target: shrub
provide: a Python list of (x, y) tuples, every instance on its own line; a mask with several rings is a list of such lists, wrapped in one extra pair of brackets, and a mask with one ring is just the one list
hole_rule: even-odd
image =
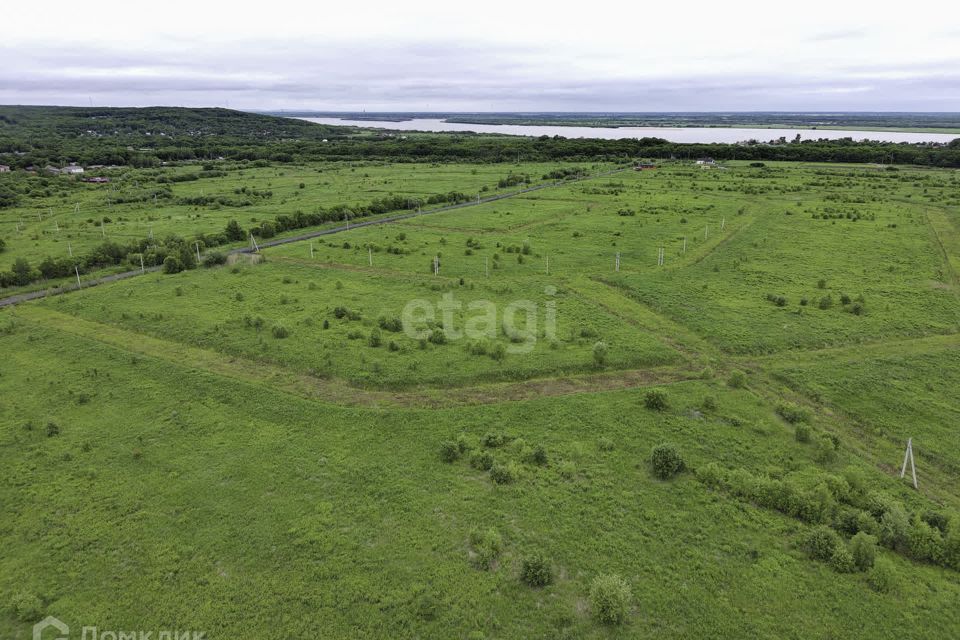
[(469, 541), (472, 552), (471, 559), (472, 564), (478, 569), (487, 570), (494, 568), (495, 563), (501, 552), (502, 548), (502, 538), (496, 530), (491, 528), (485, 531), (473, 530), (470, 534)]
[(795, 429), (795, 438), (797, 442), (804, 443), (809, 443), (811, 440), (811, 429), (809, 425), (804, 424), (796, 424)]
[(465, 434), (459, 434), (456, 440), (457, 450), (462, 454), (467, 452), (472, 448), (470, 443)]
[(170, 255), (165, 258), (163, 262), (163, 272), (167, 274), (174, 274), (183, 271), (184, 267), (180, 259), (175, 256)]
[(809, 421), (810, 417), (809, 410), (793, 403), (781, 403), (776, 408), (776, 413), (782, 417), (786, 421), (791, 424), (795, 424)]
[(899, 550), (906, 548), (907, 541), (910, 530), (910, 523), (906, 512), (902, 506), (896, 502), (892, 502), (881, 516), (879, 529), (880, 537), (880, 541), (886, 546), (892, 549)]
[(497, 484), (510, 484), (516, 481), (518, 475), (515, 465), (512, 463), (503, 464), (499, 463), (494, 463), (490, 470), (490, 478)]
[(202, 262), (203, 266), (208, 268), (225, 264), (227, 260), (227, 258), (225, 254), (221, 252), (212, 252), (205, 255)]
[(728, 387), (737, 388), (742, 388), (746, 386), (747, 380), (746, 374), (740, 370), (733, 370), (727, 380)]
[(701, 371), (700, 376), (701, 379), (706, 380), (712, 379), (716, 373), (712, 367), (707, 366)]
[(821, 278), (820, 280), (819, 278), (817, 285), (819, 289), (826, 289), (827, 285), (827, 283), (826, 279)]
[(567, 480), (573, 479), (576, 476), (577, 470), (576, 464), (572, 461), (568, 460), (563, 460), (557, 467), (559, 475), (563, 478)]
[(670, 444), (662, 444), (653, 448), (651, 456), (651, 462), (654, 474), (661, 479), (668, 479), (683, 471), (685, 466), (682, 457), (676, 448)]
[(437, 345), (441, 345), (446, 344), (447, 340), (447, 336), (443, 329), (439, 328), (433, 329), (428, 338), (429, 342)]
[(33, 594), (20, 592), (14, 595), (11, 602), (11, 609), (19, 621), (28, 623), (38, 621), (43, 614), (43, 605), (40, 599)]
[(868, 581), (871, 588), (879, 593), (891, 593), (897, 590), (897, 576), (896, 571), (892, 564), (884, 558), (879, 558), (869, 574)]
[(452, 441), (446, 440), (440, 443), (440, 457), (442, 461), (449, 463), (454, 462), (460, 458), (461, 452), (457, 444)]
[(818, 307), (822, 310), (826, 310), (830, 309), (833, 305), (833, 301), (832, 296), (828, 295), (827, 296), (821, 297), (818, 303)]
[(605, 437), (600, 437), (597, 442), (598, 448), (601, 451), (612, 451), (615, 447), (614, 441), (609, 438)]
[(856, 569), (855, 562), (853, 556), (846, 546), (841, 541), (835, 548), (832, 556), (830, 560), (831, 567), (838, 573), (853, 573)]
[(378, 320), (378, 326), (383, 330), (398, 333), (402, 331), (403, 329), (402, 321), (398, 318), (392, 318), (380, 317)]
[(478, 451), (473, 454), (470, 459), (470, 465), (475, 469), (483, 471), (487, 471), (490, 470), (494, 463), (494, 457), (489, 451)]
[(592, 581), (589, 594), (592, 613), (595, 619), (603, 624), (616, 625), (622, 624), (627, 618), (631, 597), (630, 587), (623, 578), (617, 575), (599, 575)]
[(861, 571), (866, 571), (873, 567), (876, 558), (877, 546), (875, 537), (862, 531), (854, 535), (851, 541), (850, 548), (853, 561), (856, 568)]
[(594, 363), (598, 366), (602, 366), (606, 363), (608, 355), (608, 347), (606, 343), (601, 341), (599, 341), (594, 344), (592, 352)]
[(522, 582), (530, 586), (539, 587), (547, 585), (551, 583), (553, 578), (551, 567), (545, 557), (538, 551), (523, 558), (521, 562), (521, 570), (520, 575)]
[(651, 389), (646, 392), (644, 399), (644, 404), (647, 409), (658, 411), (662, 411), (666, 409), (668, 405), (667, 395), (665, 391), (661, 389)]
[(824, 435), (820, 437), (817, 443), (817, 447), (816, 460), (823, 464), (833, 463), (837, 460), (838, 454), (839, 442), (829, 436)]
[(717, 462), (711, 462), (698, 468), (696, 472), (697, 479), (707, 486), (713, 488), (717, 488), (722, 487), (725, 481), (725, 476), (724, 472)]
[(717, 401), (715, 396), (711, 395), (706, 395), (703, 399), (701, 403), (701, 408), (706, 411), (716, 411), (718, 407)]
[(837, 533), (832, 529), (823, 525), (814, 528), (807, 536), (804, 541), (804, 547), (811, 558), (827, 562), (832, 559), (836, 548), (842, 543)]
[(960, 572), (960, 516), (954, 516), (948, 525), (943, 547), (943, 564)]
[(482, 446), (492, 448), (499, 447), (506, 443), (506, 438), (503, 434), (488, 432), (482, 436), (480, 442)]
[(544, 445), (538, 445), (531, 449), (526, 449), (523, 455), (524, 462), (525, 462), (539, 466), (545, 466), (548, 462), (548, 455)]
[(915, 518), (907, 534), (907, 545), (910, 556), (919, 561), (934, 563), (940, 563), (943, 559), (944, 552), (942, 539), (939, 531), (920, 519)]
[(279, 339), (286, 339), (289, 335), (289, 331), (281, 324), (276, 324), (271, 328), (271, 332), (274, 338)]
[(842, 293), (840, 296), (840, 301), (843, 306), (847, 305), (851, 303), (851, 298), (849, 295)]
[(380, 329), (375, 327), (371, 331), (368, 338), (368, 346), (375, 348), (381, 346), (382, 340)]
[(46, 433), (47, 437), (52, 437), (56, 436), (60, 434), (60, 427), (56, 423), (52, 422), (48, 422), (46, 429)]

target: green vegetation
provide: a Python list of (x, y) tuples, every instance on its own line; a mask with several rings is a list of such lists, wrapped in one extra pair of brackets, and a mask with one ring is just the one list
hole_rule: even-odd
[[(195, 170), (183, 165), (130, 170), (173, 194), (154, 234), (168, 269), (0, 309), (0, 637), (28, 637), (34, 621), (53, 614), (77, 629), (197, 629), (213, 637), (436, 637), (820, 637), (957, 635), (960, 580), (960, 457), (955, 426), (960, 420), (960, 226), (955, 173), (938, 169), (734, 162), (722, 171), (682, 163), (577, 180), (501, 200), (266, 248), (257, 255), (227, 254), (252, 227), (293, 235), (280, 216), (388, 199), (497, 190), (497, 185), (613, 168), (591, 160), (517, 164), (417, 163), (300, 159), (254, 167), (237, 160), (216, 161), (217, 176), (159, 182)], [(15, 225), (59, 199), (82, 195), (99, 204), (97, 186), (37, 177), (51, 182), (51, 194), (25, 192), (14, 207), (1, 210), (4, 270), (27, 282), (47, 254), (64, 247), (39, 220), (21, 237)], [(243, 189), (274, 192), (255, 207), (176, 204), (176, 199)], [(105, 214), (139, 243), (152, 201)], [(101, 227), (88, 222), (89, 246), (66, 214), (57, 219), (79, 256), (103, 243)], [(907, 438), (912, 438), (920, 489), (898, 476)], [(221, 231), (228, 241), (197, 254), (190, 237)]]

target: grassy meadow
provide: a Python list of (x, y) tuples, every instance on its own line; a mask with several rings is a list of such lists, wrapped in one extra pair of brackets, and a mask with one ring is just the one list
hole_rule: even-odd
[[(27, 638), (34, 621), (51, 614), (78, 628), (203, 630), (208, 638), (535, 638), (952, 637), (960, 634), (960, 458), (957, 425), (960, 418), (960, 203), (956, 170), (733, 162), (707, 170), (681, 163), (576, 181), (489, 203), (284, 244), (216, 267), (138, 277), (0, 310), (0, 637)], [(331, 165), (230, 169), (228, 176), (171, 184), (178, 194), (210, 189), (274, 190), (268, 204), (242, 208), (245, 222), (338, 202), (362, 203), (390, 194), (474, 193), (517, 171), (538, 180), (558, 165)], [(135, 236), (155, 217), (155, 234), (189, 223), (195, 231), (221, 229), (237, 210), (160, 208), (140, 202), (114, 218)], [(103, 202), (95, 187), (73, 186), (1, 216), (4, 224), (60, 201)], [(9, 242), (7, 254), (35, 257), (63, 242), (37, 223), (30, 242)], [(406, 332), (404, 308), (418, 299), (437, 311), (418, 337)], [(913, 439), (920, 489), (898, 477), (907, 438)], [(480, 337), (458, 335), (479, 321), (481, 303), (496, 310)], [(63, 231), (79, 241), (94, 231), (78, 222)], [(683, 458), (665, 473), (654, 451)], [(507, 309), (520, 302), (527, 311), (507, 322)], [(859, 555), (867, 536), (876, 560)], [(443, 302), (459, 303), (444, 321)]]

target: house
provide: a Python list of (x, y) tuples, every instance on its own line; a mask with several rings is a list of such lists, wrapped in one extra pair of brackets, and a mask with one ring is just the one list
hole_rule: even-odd
[(633, 168), (638, 171), (645, 170), (649, 170), (656, 169), (657, 165), (650, 163), (639, 163)]
[(696, 160), (696, 165), (707, 166), (711, 166), (716, 164), (715, 160), (710, 157), (707, 157)]
[(10, 172), (10, 167), (6, 165), (0, 165), (0, 173), (9, 172)]
[(110, 183), (110, 179), (106, 177), (91, 177), (87, 178), (81, 178), (82, 182), (98, 184)]
[(47, 165), (44, 169), (44, 172), (51, 175), (58, 175), (62, 172), (57, 168), (51, 165)]
[(79, 175), (84, 173), (84, 168), (72, 162), (69, 166), (64, 167), (60, 170), (60, 174), (65, 175)]

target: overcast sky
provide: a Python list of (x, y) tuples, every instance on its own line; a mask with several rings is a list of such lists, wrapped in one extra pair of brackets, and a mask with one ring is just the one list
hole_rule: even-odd
[(5, 5), (0, 22), (0, 104), (229, 106), (244, 109), (271, 109), (453, 111), (537, 110), (541, 111), (802, 110), (960, 111), (960, 5), (954, 1), (915, 0), (899, 4), (838, 0), (793, 3), (741, 1), (526, 2), (522, 0), (470, 2), (405, 0), (349, 2), (275, 0), (261, 3), (165, 0), (152, 3), (112, 0), (84, 3), (49, 0)]

